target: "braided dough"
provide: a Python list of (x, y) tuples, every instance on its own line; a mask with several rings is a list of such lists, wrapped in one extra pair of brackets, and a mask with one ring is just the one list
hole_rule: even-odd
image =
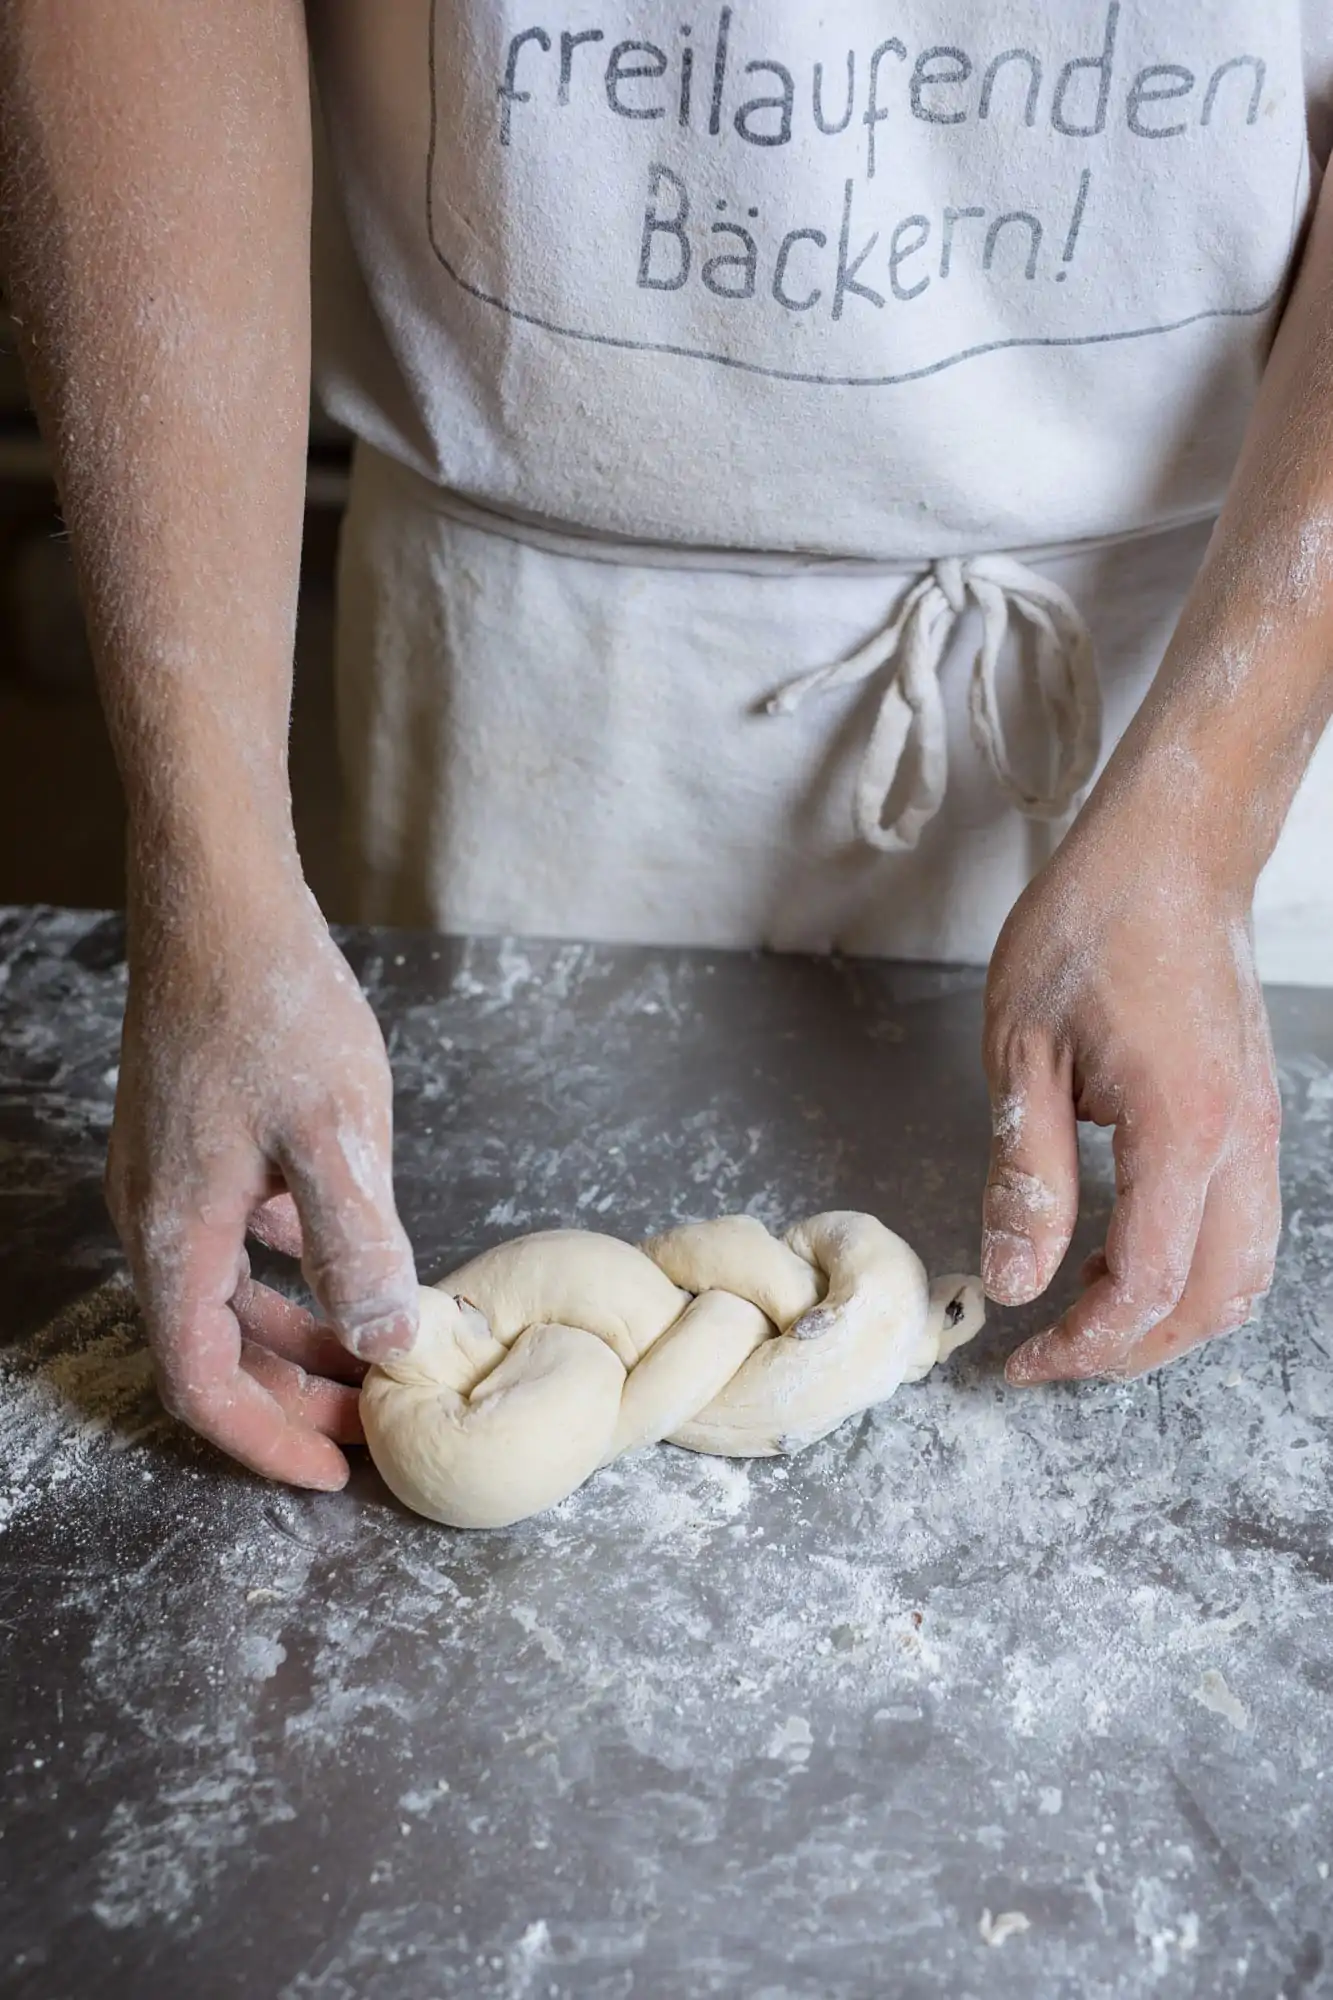
[(360, 1402), (367, 1443), (385, 1481), (407, 1507), (458, 1527), (502, 1527), (551, 1506), (620, 1454), (663, 1440), (697, 1451), (740, 1457), (795, 1453), (929, 1370), (982, 1327), (985, 1301), (977, 1279), (953, 1276), (931, 1283), (909, 1245), (870, 1215), (834, 1211), (798, 1225), (780, 1242), (752, 1217), (736, 1216), (683, 1226), (640, 1245), (576, 1230), (522, 1236), (483, 1253), (422, 1293), (420, 1331), (409, 1356), (369, 1371)]

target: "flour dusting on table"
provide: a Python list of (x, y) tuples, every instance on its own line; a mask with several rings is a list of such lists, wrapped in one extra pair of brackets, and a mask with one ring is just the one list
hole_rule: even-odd
[[(1011, 1317), (923, 1383), (791, 1461), (725, 1462), (657, 1448), (609, 1468), (551, 1514), (500, 1534), (457, 1535), (405, 1515), (360, 1458), (347, 1492), (321, 1497), (268, 1488), (165, 1421), (93, 1200), (114, 1050), (114, 998), (59, 953), (11, 976), (7, 991), (57, 1025), (33, 1060), (66, 1099), (64, 1151), (36, 1133), (23, 1172), (45, 1189), (30, 1226), (60, 1200), (80, 1202), (75, 1298), (10, 1340), (0, 1380), (8, 1530), (0, 1541), (11, 1621), (43, 1634), (42, 1668), (16, 1694), (8, 1794), (17, 1840), (78, 1810), (78, 1867), (61, 1921), (89, 1955), (133, 1953), (209, 1999), (220, 1922), (231, 1962), (283, 2000), (618, 2000), (631, 1993), (863, 2000), (867, 1991), (1138, 2000), (1316, 1991), (1331, 1903), (1325, 1862), (1333, 1843), (1333, 1567), (1328, 1498), (1333, 1478), (1333, 1063), (1307, 1053), (1285, 1060), (1287, 1228), (1276, 1286), (1255, 1325), (1148, 1381), (1023, 1393), (1005, 1388), (998, 1364), (1031, 1318)], [(514, 1229), (597, 1220), (626, 1236), (727, 1207), (779, 1224), (824, 1203), (877, 1209), (939, 1269), (966, 1264), (989, 1116), (959, 1057), (959, 1106), (941, 1114), (929, 1050), (942, 1015), (973, 1033), (975, 982), (816, 965), (765, 974), (703, 957), (491, 945), (443, 951), (432, 998), (384, 953), (359, 965), (388, 1022), (401, 1093), (399, 1186), (427, 1276)], [(1110, 1159), (1098, 1136), (1087, 1143), (1087, 1250), (1109, 1211)], [(79, 1012), (78, 1036), (57, 1034), (61, 1008)]]

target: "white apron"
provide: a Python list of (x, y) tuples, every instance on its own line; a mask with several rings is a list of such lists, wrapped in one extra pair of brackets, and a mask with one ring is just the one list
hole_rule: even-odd
[[(1197, 0), (1168, 11), (1140, 0), (904, 4), (889, 23), (872, 0), (827, 13), (786, 0), (701, 8), (575, 4), (548, 20), (511, 0), (332, 1), (311, 18), (336, 198), (320, 211), (321, 382), (330, 407), (362, 440), (344, 541), (338, 687), (361, 914), (473, 930), (860, 951), (977, 961), (1155, 671), (1233, 464), (1310, 198), (1331, 71), (1324, 12), (1289, 0)], [(1259, 945), (1268, 977), (1333, 980), (1333, 892), (1311, 861), (1333, 834), (1329, 760), (1321, 754), (1260, 895)]]

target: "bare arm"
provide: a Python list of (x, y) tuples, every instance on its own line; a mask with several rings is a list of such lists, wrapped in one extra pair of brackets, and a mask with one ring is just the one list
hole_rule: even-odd
[[(286, 745), (303, 501), (309, 355), (310, 124), (304, 15), (299, 0), (0, 0), (0, 246), (78, 563), (100, 683), (129, 804), (130, 988), (108, 1191), (144, 1306), (168, 1402), (197, 1427), (260, 1470), (314, 1484), (340, 1484), (347, 1468), (330, 1437), (356, 1434), (352, 1391), (305, 1375), (297, 1361), (328, 1363), (329, 1341), (249, 1283), (243, 1240), (251, 1213), (285, 1186), (297, 1197), (308, 1275), (344, 1340), (365, 1350), (405, 1339), (415, 1312), (414, 1273), (389, 1189), (390, 1101), (378, 1031), (302, 883), (291, 826)], [(260, 1226), (295, 1243), (291, 1212)]]
[[(1274, 846), (1315, 746), (1333, 713), (1333, 180), (1324, 183), (1295, 291), (1278, 333), (1224, 509), (1163, 668), (1099, 786), (1103, 809), (1172, 803), (1197, 863), (1249, 894)], [(1193, 780), (1182, 788), (1181, 773), (1194, 760)]]
[(292, 863), (284, 749), (302, 516), (309, 342), (308, 259), (310, 144), (303, 18), (298, 0), (227, 0), (204, 8), (154, 0), (6, 0), (0, 77), (6, 265), (43, 426), (52, 447), (91, 624), (103, 694), (130, 803), (136, 896), (147, 892), (162, 861), (214, 871), (234, 842)]
[(987, 1055), (998, 1119), (987, 1207), (987, 1263), (993, 1294), (1012, 1304), (1037, 1296), (1066, 1250), (1078, 1206), (1075, 1116), (1116, 1127), (1117, 1198), (1104, 1253), (1090, 1264), (1083, 1295), (1057, 1325), (1013, 1358), (1014, 1380), (1137, 1371), (1238, 1323), (1270, 1281), (1280, 1221), (1277, 1175), (1278, 1106), (1271, 1046), (1248, 930), (1253, 891), (1333, 706), (1333, 179), (1325, 183), (1296, 288), (1276, 340), (1224, 511), (1156, 682), (1063, 847), (1017, 906), (995, 955), (988, 999)]

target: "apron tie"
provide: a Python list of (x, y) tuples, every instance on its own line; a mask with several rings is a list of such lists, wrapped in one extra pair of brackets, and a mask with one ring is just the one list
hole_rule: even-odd
[[(939, 672), (955, 630), (971, 601), (979, 611), (983, 630), (971, 674), (968, 705), (972, 737), (1000, 788), (1028, 818), (1055, 820), (1070, 810), (1095, 770), (1101, 750), (1102, 711), (1092, 635), (1073, 601), (1058, 586), (1008, 556), (940, 559), (906, 591), (890, 623), (845, 659), (800, 675), (770, 698), (765, 709), (772, 715), (789, 715), (809, 697), (860, 682), (887, 668), (883, 695), (858, 774), (853, 811), (857, 832), (869, 845), (887, 852), (911, 850), (944, 801), (948, 777), (947, 732)], [(1013, 614), (1025, 619), (1036, 633), (1035, 677), (1051, 739), (1054, 774), (1048, 791), (1028, 791), (1012, 768), (1000, 718), (995, 677)], [(906, 802), (892, 823), (885, 824), (886, 804), (910, 746), (915, 760)]]

